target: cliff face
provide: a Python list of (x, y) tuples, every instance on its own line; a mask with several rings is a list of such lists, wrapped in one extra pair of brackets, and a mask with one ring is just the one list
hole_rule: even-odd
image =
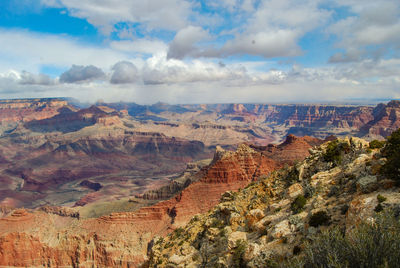
[[(235, 152), (225, 151), (219, 147), (211, 164), (201, 169), (196, 175), (199, 179), (191, 184), (174, 197), (150, 207), (144, 207), (135, 212), (127, 212), (115, 213), (95, 219), (78, 219), (78, 215), (74, 211), (51, 207), (44, 208), (40, 211), (32, 211), (20, 210), (0, 219), (0, 265), (19, 266), (45, 265), (50, 266), (74, 266), (87, 267), (96, 266), (119, 267), (132, 267), (144, 260), (149, 242), (157, 235), (164, 235), (187, 223), (193, 215), (206, 212), (219, 202), (222, 193), (243, 188), (250, 182), (261, 176), (269, 173), (283, 164), (282, 160), (271, 160), (264, 149), (255, 149), (243, 144)], [(278, 147), (282, 149), (286, 146), (294, 144), (304, 139), (289, 137), (288, 142)], [(287, 155), (286, 160), (293, 158)]]
[(21, 122), (19, 121), (28, 122), (34, 120), (40, 120), (52, 117), (58, 114), (58, 109), (68, 105), (67, 101), (60, 99), (21, 99), (17, 100), (0, 100), (0, 122)]
[(379, 105), (375, 107), (372, 113), (373, 117), (373, 120), (369, 121), (366, 125), (361, 128), (361, 132), (365, 132), (363, 134), (371, 135), (372, 137), (381, 136), (386, 137), (390, 135), (394, 130), (400, 128), (400, 101), (390, 101), (387, 105), (383, 104), (379, 104)]

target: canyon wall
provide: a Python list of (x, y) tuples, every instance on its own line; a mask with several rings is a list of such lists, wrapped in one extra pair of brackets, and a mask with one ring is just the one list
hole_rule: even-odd
[[(210, 165), (203, 168), (198, 172), (199, 180), (194, 182), (171, 199), (160, 202), (154, 206), (142, 208), (135, 212), (113, 213), (109, 215), (91, 219), (81, 219), (69, 210), (58, 209), (53, 207), (38, 211), (16, 210), (0, 219), (0, 265), (11, 266), (70, 266), (89, 267), (96, 266), (119, 267), (134, 267), (139, 263), (145, 260), (148, 244), (155, 235), (164, 235), (185, 224), (196, 214), (205, 212), (218, 203), (223, 193), (245, 187), (248, 183), (257, 179), (261, 176), (269, 173), (294, 157), (288, 154), (278, 161), (270, 158), (271, 153), (265, 148), (252, 148), (248, 145), (241, 144), (235, 152), (228, 151), (218, 148)], [(295, 145), (307, 141), (302, 138), (289, 137), (286, 142), (274, 149), (279, 151), (291, 146), (298, 149), (290, 151), (303, 150), (306, 155), (311, 144), (306, 147)]]

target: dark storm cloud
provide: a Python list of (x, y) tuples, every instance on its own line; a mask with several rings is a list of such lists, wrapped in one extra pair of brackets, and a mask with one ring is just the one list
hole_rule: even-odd
[(113, 73), (110, 82), (113, 84), (121, 84), (134, 83), (138, 78), (138, 70), (134, 64), (130, 62), (126, 61), (121, 61), (117, 63), (112, 67)]
[(61, 74), (60, 78), (60, 82), (63, 83), (67, 83), (84, 82), (99, 79), (105, 76), (104, 72), (101, 69), (96, 67), (92, 65), (85, 66), (77, 65), (72, 65), (72, 67), (67, 71)]

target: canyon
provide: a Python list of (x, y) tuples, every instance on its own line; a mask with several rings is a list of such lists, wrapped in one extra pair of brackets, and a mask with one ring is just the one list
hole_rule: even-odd
[[(145, 260), (148, 243), (157, 235), (165, 235), (179, 227), (183, 226), (196, 214), (206, 212), (218, 203), (223, 193), (227, 191), (239, 189), (280, 167), (288, 163), (293, 163), (299, 156), (308, 155), (308, 148), (323, 141), (313, 138), (301, 138), (289, 136), (285, 142), (276, 146), (272, 150), (267, 146), (262, 148), (241, 144), (236, 151), (227, 151), (218, 146), (210, 164), (200, 169), (194, 176), (193, 182), (181, 191), (171, 198), (148, 207), (143, 207), (134, 212), (124, 212), (114, 213), (96, 218), (82, 219), (73, 208), (69, 209), (53, 207), (46, 207), (38, 210), (28, 209), (19, 209), (11, 211), (0, 220), (0, 265), (17, 266), (78, 266), (82, 267), (101, 266), (108, 266), (129, 267), (137, 265)], [(130, 202), (139, 202), (138, 197)]]
[(4, 100), (0, 104), (0, 266), (76, 266), (83, 267), (102, 266), (135, 267), (147, 260), (147, 252), (155, 236), (164, 236), (185, 225), (197, 214), (206, 213), (223, 199), (226, 191), (240, 191), (247, 186), (265, 178), (276, 170), (294, 164), (309, 156), (309, 151), (327, 141), (350, 135), (362, 137), (368, 140), (385, 138), (400, 126), (400, 101), (393, 101), (375, 106), (275, 104), (222, 104), (172, 105), (161, 103), (146, 105), (131, 103), (99, 103), (86, 107), (80, 107), (66, 98), (46, 99)]

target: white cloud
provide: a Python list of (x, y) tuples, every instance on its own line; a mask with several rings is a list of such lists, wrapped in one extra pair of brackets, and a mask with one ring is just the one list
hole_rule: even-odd
[(361, 1), (348, 1), (336, 0), (337, 5), (350, 8), (354, 15), (340, 20), (334, 23), (328, 28), (328, 32), (337, 36), (339, 40), (337, 47), (342, 48), (347, 52), (335, 55), (329, 60), (332, 62), (344, 62), (359, 61), (365, 58), (380, 58), (390, 52), (390, 50), (400, 51), (400, 2), (396, 0), (382, 0), (369, 2)]
[(41, 74), (34, 74), (26, 71), (22, 71), (20, 75), (20, 79), (19, 83), (25, 85), (53, 85), (55, 84), (55, 80), (48, 76), (49, 75)]
[(190, 1), (180, 0), (112, 0), (108, 1), (88, 0), (83, 1), (79, 0), (62, 0), (54, 1), (44, 0), (41, 4), (52, 7), (58, 7), (62, 6), (67, 8), (70, 15), (76, 17), (86, 19), (92, 24), (100, 28), (107, 34), (115, 30), (114, 25), (120, 22), (129, 23), (142, 23), (148, 30), (157, 29), (176, 30), (182, 28), (186, 25), (187, 19), (191, 12), (191, 5)]
[(127, 40), (117, 41), (112, 41), (109, 46), (113, 49), (128, 53), (136, 53), (149, 54), (151, 55), (160, 53), (164, 53), (167, 51), (168, 47), (165, 43), (159, 40), (137, 39), (138, 40), (131, 41)]
[(181, 59), (188, 55), (195, 56), (200, 53), (199, 48), (194, 45), (199, 42), (210, 38), (208, 33), (200, 27), (189, 26), (177, 32), (174, 39), (170, 44), (168, 52), (168, 58), (172, 58)]
[(0, 28), (0, 42), (1, 46), (0, 55), (0, 72), (4, 72), (10, 69), (25, 70), (37, 73), (42, 65), (50, 65), (63, 68), (69, 68), (72, 64), (81, 65), (86, 65), (91, 64), (106, 69), (116, 62), (126, 59), (128, 57), (125, 53), (108, 48), (103, 48), (86, 44), (80, 43), (72, 38), (65, 36), (57, 36), (46, 34), (39, 34), (25, 31), (15, 30), (5, 30)]
[[(252, 55), (261, 56), (265, 58), (298, 56), (302, 54), (301, 48), (298, 44), (299, 40), (308, 32), (316, 28), (324, 25), (330, 18), (331, 12), (319, 7), (319, 1), (281, 0), (270, 0), (266, 1), (262, 1), (256, 11), (248, 14), (249, 18), (244, 20), (243, 25), (225, 33), (233, 35), (233, 37), (220, 46), (211, 48), (206, 46), (201, 47), (193, 45), (196, 43), (210, 37), (200, 28), (189, 27), (177, 33), (174, 40), (170, 44), (169, 56), (180, 59), (186, 56), (197, 57), (226, 57), (236, 55)], [(213, 5), (225, 6), (232, 11), (236, 8), (245, 5), (248, 10), (255, 7), (254, 2), (224, 1)], [(241, 15), (241, 11), (236, 11), (239, 20), (242, 19)]]
[(217, 63), (209, 62), (198, 60), (193, 60), (189, 62), (173, 59), (167, 59), (165, 54), (163, 55), (158, 55), (148, 59), (142, 70), (143, 83), (148, 84), (173, 84), (203, 81), (230, 80), (239, 79), (245, 75), (245, 70), (243, 68), (235, 69), (226, 68)]

